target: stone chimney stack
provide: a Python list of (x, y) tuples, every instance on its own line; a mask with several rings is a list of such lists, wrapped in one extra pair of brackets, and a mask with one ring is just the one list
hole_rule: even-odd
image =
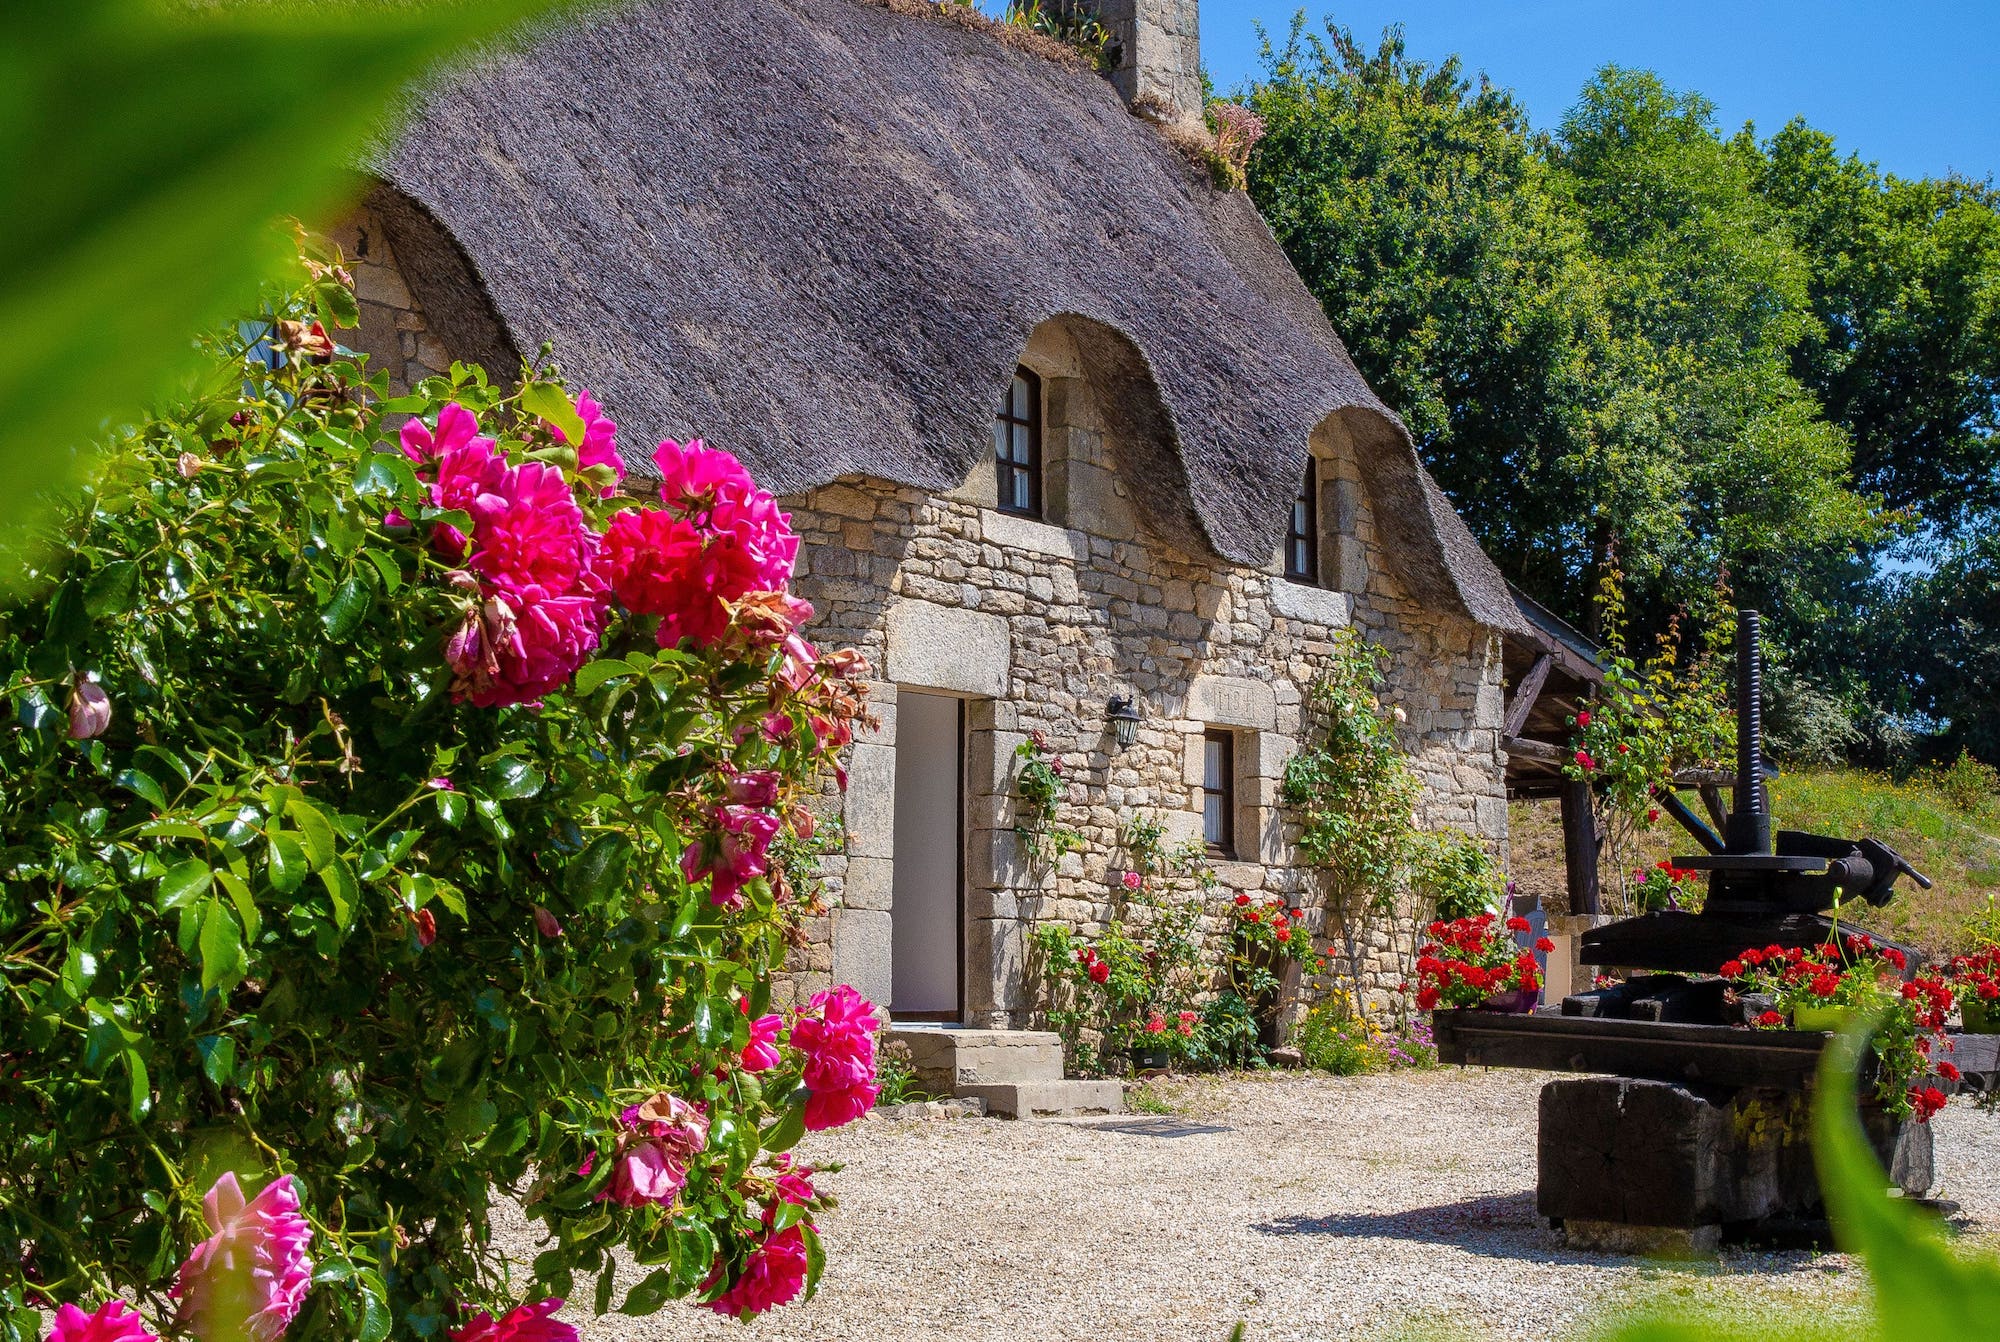
[(1116, 60), (1112, 79), (1128, 104), (1164, 105), (1171, 110), (1170, 119), (1200, 124), (1204, 116), (1199, 40), (1198, 0), (1070, 0), (1076, 7), (1093, 12), (1110, 32)]

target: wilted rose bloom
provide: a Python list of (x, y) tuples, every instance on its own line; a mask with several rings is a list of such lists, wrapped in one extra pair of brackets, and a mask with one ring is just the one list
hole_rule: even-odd
[(741, 1274), (729, 1289), (708, 1304), (707, 1308), (727, 1316), (746, 1319), (796, 1299), (803, 1289), (808, 1271), (808, 1254), (801, 1229), (794, 1226), (768, 1236), (751, 1250)]
[(560, 1298), (551, 1298), (532, 1304), (523, 1304), (496, 1321), (485, 1311), (478, 1312), (462, 1327), (449, 1333), (450, 1342), (578, 1342), (578, 1332), (574, 1327), (553, 1318), (565, 1302)]
[(454, 672), (453, 696), (486, 708), (537, 702), (564, 686), (597, 648), (602, 632), (603, 606), (589, 596), (552, 596), (532, 587), (524, 591), (496, 591), (475, 608), (446, 642), (446, 660)]
[(784, 663), (779, 672), (780, 682), (795, 692), (803, 691), (811, 684), (816, 674), (816, 666), (819, 655), (813, 644), (795, 633), (783, 639)]
[(275, 1342), (297, 1314), (311, 1285), (312, 1265), (306, 1253), (313, 1231), (301, 1212), (292, 1176), (280, 1176), (246, 1203), (234, 1173), (224, 1173), (203, 1199), (204, 1215), (213, 1235), (197, 1246), (182, 1265), (171, 1294), (182, 1301), (182, 1316), (198, 1336), (217, 1337), (238, 1309), (248, 1310), (243, 1329), (252, 1342)]
[(533, 908), (533, 918), (540, 936), (551, 939), (560, 938), (563, 934), (563, 928), (559, 920), (547, 909), (536, 904)]
[[(577, 451), (579, 470), (601, 466), (609, 467), (620, 482), (625, 478), (626, 470), (615, 446), (617, 426), (603, 411), (587, 389), (581, 389), (575, 400), (575, 408), (584, 425), (584, 441)], [(567, 443), (568, 439), (559, 427), (549, 423), (548, 428), (558, 440)], [(612, 498), (617, 491), (614, 485), (600, 488), (602, 498)]]
[(716, 831), (685, 848), (682, 859), (683, 873), (691, 883), (707, 876), (711, 879), (710, 898), (714, 905), (731, 908), (740, 906), (742, 889), (753, 880), (765, 875), (768, 869), (767, 851), (780, 826), (779, 817), (770, 812), (738, 805), (726, 805), (715, 811)]
[(644, 1140), (636, 1143), (617, 1158), (611, 1181), (600, 1197), (626, 1208), (650, 1205), (671, 1206), (688, 1179), (686, 1165), (658, 1141)]
[(66, 1304), (58, 1308), (47, 1342), (158, 1342), (156, 1335), (148, 1329), (142, 1316), (121, 1300), (111, 1300), (89, 1315), (74, 1305)]
[(664, 1143), (677, 1154), (690, 1157), (705, 1149), (710, 1124), (703, 1108), (662, 1091), (641, 1104), (625, 1111), (623, 1121), (637, 1131)]
[(112, 714), (112, 704), (104, 690), (88, 675), (79, 675), (74, 682), (68, 705), (68, 738), (76, 740), (94, 739), (108, 728)]
[(428, 908), (416, 910), (411, 918), (420, 947), (427, 948), (435, 943), (437, 936), (437, 929), (435, 917), (432, 911)]
[(752, 807), (769, 807), (776, 803), (781, 782), (780, 775), (774, 771), (762, 771), (739, 773), (731, 770), (726, 777), (725, 792), (731, 803)]
[(759, 1073), (780, 1065), (782, 1057), (775, 1045), (784, 1023), (778, 1014), (768, 1014), (750, 1021), (749, 1040), (741, 1054), (740, 1063), (744, 1071)]

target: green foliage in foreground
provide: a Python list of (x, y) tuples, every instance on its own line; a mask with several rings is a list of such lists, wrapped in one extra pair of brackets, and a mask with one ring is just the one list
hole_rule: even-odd
[(10, 5), (0, 68), (0, 177), (18, 197), (0, 218), (0, 350), (0, 468), (15, 485), (0, 495), (0, 522), (24, 518), (39, 485), (63, 485), (82, 475), (90, 442), (107, 423), (129, 418), (197, 362), (187, 337), (250, 303), (261, 280), (281, 273), (290, 241), (273, 223), (286, 216), (322, 219), (354, 190), (353, 157), (396, 91), (452, 48), (491, 36), (539, 6), (532, 0), (389, 10), (348, 6), (304, 17), (248, 10), (191, 17), (131, 0), (19, 0)]
[[(197, 1230), (200, 1197), (220, 1173), (298, 1176), (315, 1229), (316, 1288), (290, 1331), (297, 1340), (436, 1336), (455, 1308), (561, 1294), (600, 1271), (594, 1307), (643, 1314), (729, 1278), (751, 1248), (809, 1211), (776, 1209), (772, 1162), (808, 1123), (796, 1058), (753, 1072), (740, 1060), (802, 909), (776, 869), (722, 900), (687, 851), (720, 852), (719, 825), (756, 809), (802, 842), (813, 832), (803, 809), (856, 702), (808, 661), (793, 666), (741, 617), (723, 637), (662, 649), (641, 616), (608, 614), (598, 658), (530, 704), (488, 709), (462, 700), (446, 645), (508, 608), (474, 581), (444, 527), (485, 535), (467, 512), (446, 508), (395, 443), (382, 388), (320, 334), (352, 300), (328, 263), (264, 315), (203, 342), (210, 369), (202, 392), (125, 437), (90, 488), (51, 519), (31, 581), (0, 615), (0, 982), (0, 1340), (33, 1342), (39, 1307), (123, 1293), (168, 1318), (167, 1274)], [(457, 366), (392, 407), (433, 423), (446, 400), (474, 411), (513, 472), (548, 471), (591, 526), (614, 509), (544, 417), (575, 418), (567, 396), (529, 371), (513, 396)], [(677, 1196), (636, 1205), (604, 1201), (630, 1129), (620, 1113), (664, 1092), (705, 1110), (707, 1128)], [(492, 1208), (513, 1194), (547, 1241), (529, 1270), (508, 1263), (493, 1242)], [(637, 1270), (612, 1271), (614, 1245)]]

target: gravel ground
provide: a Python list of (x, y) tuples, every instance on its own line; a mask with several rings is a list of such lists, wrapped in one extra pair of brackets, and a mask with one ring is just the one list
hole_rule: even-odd
[[(1249, 1342), (1342, 1338), (1562, 1338), (1587, 1336), (1608, 1307), (1638, 1302), (1676, 1310), (1776, 1299), (1811, 1307), (1836, 1333), (1862, 1313), (1865, 1283), (1855, 1263), (1839, 1255), (1728, 1253), (1718, 1262), (1677, 1265), (1568, 1252), (1533, 1214), (1537, 1073), (1444, 1070), (1344, 1080), (1295, 1074), (1188, 1083), (1173, 1117), (1111, 1121), (871, 1120), (807, 1141), (802, 1156), (847, 1167), (822, 1181), (843, 1204), (820, 1222), (830, 1261), (817, 1298), (744, 1326), (680, 1305), (646, 1319), (577, 1320), (590, 1342), (742, 1338), (994, 1341), (1225, 1339), (1236, 1321), (1247, 1321)], [(1961, 1104), (1938, 1119), (1938, 1195), (1961, 1202), (1960, 1228), (1978, 1237), (2000, 1232), (2000, 1126)]]

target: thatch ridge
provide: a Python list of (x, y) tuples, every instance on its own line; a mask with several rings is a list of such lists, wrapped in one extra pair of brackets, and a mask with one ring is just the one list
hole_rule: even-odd
[(565, 369), (615, 411), (635, 458), (657, 438), (702, 435), (738, 453), (780, 493), (859, 473), (935, 490), (955, 487), (990, 448), (990, 414), (1032, 329), (1068, 313), (1119, 334), (1153, 385), (1185, 478), (1186, 498), (1162, 500), (1160, 478), (1144, 481), (1154, 518), (1192, 517), (1200, 534), (1174, 538), (1259, 567), (1276, 552), (1312, 430), (1334, 413), (1372, 421), (1365, 470), (1409, 515), (1385, 530), (1397, 570), (1423, 598), (1503, 629), (1521, 621), (1492, 565), (1437, 518), (1406, 432), (1365, 383), (1246, 196), (1215, 192), (1083, 62), (1054, 61), (905, 0), (639, 0), (584, 23), (549, 29), (523, 52), (483, 59), (419, 98), (401, 140), (373, 164), (388, 189), (411, 203), (386, 222), (397, 248), (429, 221), (451, 243), (420, 242), (454, 302), (474, 283), (516, 351), (554, 340)]

